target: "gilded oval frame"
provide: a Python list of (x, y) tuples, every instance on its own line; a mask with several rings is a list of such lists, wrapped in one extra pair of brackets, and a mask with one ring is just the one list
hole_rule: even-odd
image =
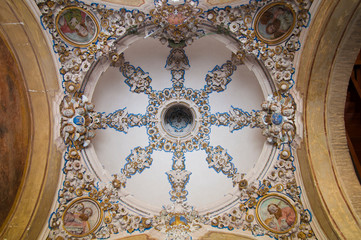
[[(254, 24), (254, 30), (257, 37), (261, 41), (271, 45), (276, 45), (282, 42), (288, 38), (290, 36), (293, 31), (296, 24), (296, 13), (293, 7), (290, 5), (286, 3), (282, 2), (277, 2), (265, 6), (260, 10), (255, 19)], [(264, 13), (276, 6), (281, 6), (288, 9), (291, 13), (293, 18), (293, 20), (290, 26), (287, 31), (280, 36), (276, 38), (272, 39), (269, 39), (263, 36), (260, 32), (259, 26), (259, 22)]]
[[(294, 206), (291, 202), (293, 200), (290, 200), (283, 195), (275, 193), (271, 193), (266, 195), (259, 200), (256, 207), (256, 214), (257, 220), (261, 225), (262, 227), (271, 232), (278, 234), (284, 234), (289, 232), (289, 231), (295, 227), (299, 220), (299, 215)], [(283, 201), (284, 204), (287, 205), (294, 211), (295, 215), (295, 219), (292, 225), (287, 228), (286, 230), (282, 231), (278, 231), (274, 229), (269, 227), (260, 216), (260, 209), (261, 205), (267, 200), (272, 198), (279, 199), (279, 201)]]
[[(81, 7), (71, 6), (72, 7), (68, 7), (64, 8), (57, 14), (55, 22), (56, 29), (62, 39), (67, 43), (71, 44), (72, 46), (79, 47), (86, 47), (90, 45), (94, 42), (97, 41), (99, 34), (100, 30), (100, 26), (98, 21), (94, 15), (94, 14), (89, 11), (82, 8)], [(60, 25), (59, 27), (59, 22), (60, 18), (64, 15), (66, 11), (72, 10), (73, 9), (77, 9), (82, 12), (84, 12), (87, 17), (88, 15), (94, 24), (95, 28), (95, 32), (92, 38), (89, 40), (83, 43), (82, 42), (78, 42), (66, 36), (61, 29)]]
[[(103, 220), (103, 211), (101, 208), (101, 207), (98, 202), (93, 199), (89, 197), (79, 197), (81, 198), (76, 198), (76, 199), (69, 203), (64, 211), (61, 220), (62, 218), (62, 226), (65, 231), (65, 232), (74, 237), (83, 237), (88, 235), (92, 233), (96, 230), (97, 230)], [(99, 213), (98, 215), (98, 219), (93, 227), (89, 229), (89, 231), (85, 233), (77, 235), (70, 232), (65, 228), (64, 219), (64, 217), (69, 209), (76, 203), (80, 202), (86, 202), (86, 201), (90, 202), (95, 205)]]

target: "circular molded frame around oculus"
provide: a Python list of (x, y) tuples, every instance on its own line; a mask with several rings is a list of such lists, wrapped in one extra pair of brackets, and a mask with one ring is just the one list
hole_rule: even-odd
[(194, 128), (195, 122), (194, 110), (190, 108), (190, 107), (183, 103), (175, 103), (168, 106), (163, 110), (161, 117), (162, 127), (170, 136), (178, 138), (182, 138), (188, 136)]

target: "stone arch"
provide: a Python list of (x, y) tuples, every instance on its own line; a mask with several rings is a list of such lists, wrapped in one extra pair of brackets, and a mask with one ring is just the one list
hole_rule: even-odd
[(303, 180), (305, 184), (306, 191), (316, 218), (320, 220), (321, 226), (329, 239), (357, 239), (361, 235), (360, 222), (360, 193), (361, 187), (356, 177), (349, 154), (346, 139), (344, 123), (344, 111), (347, 88), (351, 71), (355, 60), (361, 46), (360, 41), (361, 34), (360, 21), (361, 14), (360, 1), (348, 1), (347, 5), (340, 2), (330, 1), (324, 1), (320, 3), (319, 10), (315, 15), (315, 19), (310, 29), (300, 61), (297, 87), (304, 96), (304, 141), (301, 148), (298, 152), (299, 156)]

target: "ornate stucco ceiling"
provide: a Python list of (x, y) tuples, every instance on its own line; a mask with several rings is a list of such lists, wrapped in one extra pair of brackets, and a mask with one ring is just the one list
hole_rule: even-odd
[(302, 30), (307, 28), (310, 20), (310, 2), (277, 2), (259, 1), (232, 7), (201, 9), (202, 1), (155, 1), (150, 11), (119, 9), (109, 9), (106, 5), (69, 2), (38, 1), (37, 5), (42, 14), (39, 19), (52, 40), (54, 52), (58, 56), (64, 96), (60, 104), (60, 136), (66, 146), (64, 152), (63, 185), (60, 187), (54, 212), (50, 216), (48, 234), (50, 238), (66, 238), (70, 236), (88, 238), (116, 238), (138, 231), (169, 239), (189, 239), (212, 227), (243, 232), (257, 236), (306, 236), (314, 239), (317, 227), (310, 211), (303, 203), (308, 200), (300, 194), (302, 183), (296, 181), (297, 156), (293, 152), (299, 141), (302, 126), (297, 116), (298, 93), (293, 89), (295, 68), (293, 62), (299, 49)]
[[(265, 156), (272, 149), (264, 141), (259, 129), (253, 129), (246, 127), (237, 131), (226, 126), (222, 127), (210, 127), (209, 140), (210, 145), (224, 147), (233, 159), (233, 163), (240, 173), (247, 173), (248, 178), (257, 178), (263, 169)], [(146, 126), (123, 128), (120, 134), (119, 124), (111, 124), (112, 129), (98, 132), (93, 144), (97, 156), (97, 160), (102, 166), (97, 171), (97, 175), (109, 180), (111, 174), (117, 174), (126, 163), (126, 159), (133, 149), (137, 147), (145, 147), (154, 142), (147, 134), (152, 127)], [(208, 168), (205, 151), (188, 146), (192, 149), (185, 150), (185, 164), (192, 174), (186, 188), (188, 192), (187, 199), (193, 206), (197, 205), (197, 209), (205, 209), (206, 205), (219, 202), (217, 200), (232, 192), (233, 186), (231, 179)], [(259, 70), (258, 74), (263, 73), (260, 69), (247, 62), (250, 66), (238, 65), (231, 75), (232, 80), (223, 92), (210, 94), (208, 98), (211, 111), (216, 113), (228, 111), (242, 103), (242, 109), (258, 109), (263, 99), (262, 90), (256, 76), (248, 69)], [(157, 208), (156, 212), (160, 211), (162, 205), (169, 203), (169, 191), (171, 186), (168, 182), (166, 173), (172, 168), (172, 156), (175, 151), (163, 149), (156, 149), (152, 154), (153, 164), (142, 172), (141, 177), (137, 175), (127, 182), (127, 190), (133, 195), (140, 195), (143, 201)], [(118, 68), (110, 67), (98, 80), (92, 100), (95, 105), (108, 113), (117, 112), (121, 103), (121, 112), (147, 114), (148, 101), (147, 96), (140, 96), (131, 92), (124, 81), (124, 77)], [(184, 59), (190, 65), (184, 75), (184, 85), (191, 89), (204, 89), (206, 74), (220, 63), (226, 63), (232, 53), (223, 43), (210, 36), (200, 39), (186, 49), (188, 58)], [(149, 69), (149, 74), (152, 78), (151, 84), (153, 91), (163, 91), (164, 87), (172, 90), (171, 71), (164, 68), (170, 49), (164, 47), (158, 40), (148, 38), (146, 39), (139, 39), (129, 46), (124, 53), (125, 58), (143, 69)], [(167, 118), (165, 110), (182, 103), (191, 109), (195, 108), (195, 112), (189, 111), (190, 120), (195, 115), (194, 125), (196, 129), (192, 129), (193, 124), (189, 122), (189, 130), (192, 134), (197, 135), (197, 130), (204, 121), (199, 114), (198, 105), (192, 101), (180, 97), (176, 99), (170, 99), (161, 104), (156, 117), (160, 119)], [(164, 138), (174, 142), (173, 138), (167, 138), (167, 131), (173, 130), (166, 125), (162, 127), (161, 122), (155, 125)], [(179, 136), (182, 141), (189, 139), (187, 129), (180, 131), (182, 126), (180, 121), (178, 132), (172, 132), (173, 137)], [(182, 131), (187, 136), (181, 136)], [(262, 148), (265, 148), (261, 158)], [(214, 48), (210, 51), (209, 46)], [(104, 174), (106, 170), (108, 175)]]
[(299, 54), (314, 12), (318, 5), (308, 1), (103, 1), (99, 3), (71, 1), (28, 1), (47, 39), (59, 72), (58, 82), (62, 89), (54, 93), (56, 106), (52, 114), (55, 121), (55, 141), (62, 156), (59, 184), (48, 219), (40, 238), (67, 239), (74, 237), (85, 239), (118, 239), (134, 236), (159, 239), (201, 239), (218, 235), (212, 231), (231, 232), (240, 238), (296, 238), (307, 239), (324, 238), (324, 234), (309, 204), (300, 175), (298, 158), (296, 152), (302, 138), (302, 99), (296, 89)]

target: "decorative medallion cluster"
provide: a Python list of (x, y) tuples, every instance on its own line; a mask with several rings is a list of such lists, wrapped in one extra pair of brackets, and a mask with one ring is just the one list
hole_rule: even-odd
[(195, 39), (200, 37), (204, 35), (204, 31), (198, 27), (199, 19), (203, 12), (203, 10), (197, 7), (199, 1), (195, 0), (185, 0), (185, 4), (177, 5), (176, 6), (169, 4), (167, 0), (155, 0), (155, 8), (150, 11), (151, 21), (156, 27), (149, 30), (149, 34), (153, 34), (155, 38), (159, 38), (162, 43), (166, 43), (168, 42), (173, 45), (179, 45), (183, 46), (186, 44), (191, 44)]
[[(299, 37), (302, 29), (308, 26), (310, 15), (308, 10), (312, 1), (305, 0), (272, 2), (268, 0), (254, 1), (236, 7), (216, 8), (204, 11), (198, 7), (198, 1), (186, 0), (183, 4), (173, 5), (164, 0), (155, 0), (155, 7), (148, 13), (125, 9), (115, 10), (101, 4), (88, 4), (73, 0), (35, 0), (41, 13), (40, 22), (52, 39), (54, 52), (59, 58), (64, 95), (60, 108), (61, 119), (60, 134), (67, 148), (64, 154), (63, 183), (58, 195), (58, 204), (49, 221), (49, 239), (70, 239), (75, 236), (84, 239), (103, 239), (122, 232), (144, 231), (151, 228), (163, 232), (168, 239), (191, 239), (191, 233), (205, 226), (250, 231), (256, 236), (267, 235), (276, 239), (296, 238), (303, 239), (315, 239), (311, 226), (311, 213), (302, 205), (300, 188), (296, 182), (292, 143), (296, 133), (295, 117), (296, 105), (290, 92), (294, 82), (293, 76), (295, 71), (293, 64), (295, 53), (300, 47)], [(210, 146), (209, 132), (212, 126), (228, 126), (230, 131), (240, 130), (244, 127), (260, 128), (267, 141), (277, 149), (277, 160), (263, 180), (258, 182), (249, 182), (244, 174), (237, 172), (233, 159), (222, 146)], [(186, 185), (192, 173), (186, 169), (185, 153), (192, 150), (205, 151), (209, 167), (231, 179), (231, 184), (238, 187), (237, 202), (228, 210), (219, 215), (201, 215), (192, 207), (187, 205), (187, 194)], [(225, 91), (232, 80), (233, 73), (246, 56), (253, 56), (263, 62), (278, 90), (266, 99), (259, 110), (245, 111), (233, 106), (228, 112), (211, 113), (208, 99), (210, 94)], [(156, 216), (138, 215), (122, 204), (127, 179), (153, 165), (152, 153), (155, 149), (173, 153), (173, 166), (167, 173), (171, 185), (170, 198), (172, 203)], [(94, 106), (81, 92), (86, 87), (87, 73), (98, 60), (107, 58), (113, 66), (119, 67), (131, 92), (135, 94), (146, 94), (150, 101), (145, 114), (128, 113), (124, 107), (108, 114), (94, 111)], [(136, 147), (132, 150), (119, 174), (114, 175), (111, 182), (104, 183), (91, 173), (85, 164), (82, 154), (100, 129), (111, 128), (124, 133), (134, 126), (147, 128), (149, 145)], [(151, 88), (152, 80), (148, 73), (126, 61), (117, 48), (117, 43), (127, 35), (143, 33), (158, 39), (163, 43), (168, 43), (171, 50), (166, 62), (166, 67), (170, 72), (172, 88), (156, 91)], [(216, 66), (206, 75), (204, 88), (197, 90), (185, 87), (186, 83), (185, 73), (190, 66), (185, 51), (186, 46), (209, 32), (228, 35), (237, 41), (239, 49), (232, 59), (220, 66)], [(175, 111), (167, 118), (167, 110), (178, 106)], [(171, 130), (165, 130), (167, 125)]]

